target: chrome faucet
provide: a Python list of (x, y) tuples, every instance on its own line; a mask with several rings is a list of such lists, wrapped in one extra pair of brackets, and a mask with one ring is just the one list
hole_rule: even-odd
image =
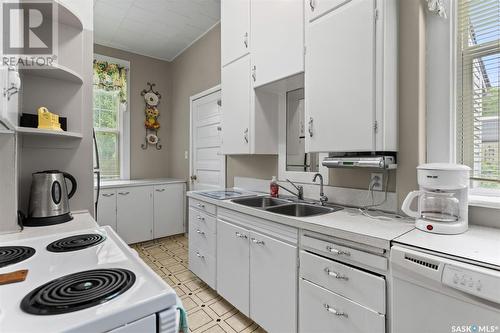
[(316, 181), (319, 176), (320, 180), (320, 201), (322, 206), (323, 206), (328, 202), (328, 198), (324, 193), (324, 184), (323, 177), (320, 173), (316, 173), (313, 179), (313, 182), (317, 182)]
[(297, 193), (294, 192), (283, 186), (278, 184), (279, 187), (290, 193), (298, 198), (298, 200), (304, 200), (303, 187), (304, 186), (296, 185), (291, 181), (288, 179), (285, 180), (292, 185), (297, 191)]

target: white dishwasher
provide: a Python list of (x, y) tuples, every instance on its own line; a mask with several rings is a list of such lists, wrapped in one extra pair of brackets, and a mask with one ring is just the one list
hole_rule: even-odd
[(418, 333), (467, 332), (500, 332), (500, 270), (493, 269), (467, 263), (448, 257), (441, 256), (437, 253), (430, 254), (411, 247), (401, 246), (395, 246), (391, 248), (390, 263), (393, 278), (391, 292), (391, 303), (392, 313), (391, 332)]

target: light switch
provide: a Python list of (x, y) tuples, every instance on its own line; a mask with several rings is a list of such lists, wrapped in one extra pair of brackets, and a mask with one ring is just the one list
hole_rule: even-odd
[(185, 151), (184, 156), (184, 157), (187, 161), (189, 154), (189, 152), (187, 151)]

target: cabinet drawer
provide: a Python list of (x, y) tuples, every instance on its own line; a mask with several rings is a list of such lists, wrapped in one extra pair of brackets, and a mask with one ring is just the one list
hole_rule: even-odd
[(216, 218), (212, 216), (198, 210), (190, 207), (189, 210), (189, 224), (196, 224), (205, 229), (209, 230), (210, 232), (215, 234), (216, 230)]
[(363, 305), (379, 313), (386, 314), (386, 288), (385, 279), (322, 257), (302, 251), (300, 252), (300, 276), (305, 279), (347, 298)]
[(203, 250), (195, 246), (190, 246), (189, 253), (189, 269), (209, 286), (214, 289), (216, 288), (216, 264), (215, 257), (208, 254)]
[(206, 202), (191, 198), (189, 200), (189, 206), (192, 207), (193, 207), (203, 212), (205, 212), (214, 215), (216, 214), (216, 206), (212, 204), (206, 203)]
[(337, 294), (331, 292), (321, 287), (315, 285), (305, 280), (300, 279), (299, 324), (299, 333), (326, 333), (330, 332), (341, 333), (381, 333), (385, 332), (385, 315), (380, 314), (351, 301)]
[(349, 263), (357, 263), (368, 267), (372, 267), (381, 270), (386, 271), (388, 265), (387, 258), (367, 252), (340, 245), (335, 243), (314, 238), (305, 235), (302, 239), (302, 246), (313, 250), (318, 253), (337, 260)]
[(189, 245), (198, 248), (207, 254), (215, 257), (216, 249), (216, 236), (215, 232), (210, 231), (203, 222), (197, 220), (193, 220), (189, 225)]

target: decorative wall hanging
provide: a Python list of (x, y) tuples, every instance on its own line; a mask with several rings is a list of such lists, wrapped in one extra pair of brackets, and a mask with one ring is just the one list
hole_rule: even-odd
[(428, 8), (428, 9), (430, 12), (440, 16), (442, 18), (446, 19), (447, 17), (446, 10), (444, 5), (443, 0), (427, 0)]
[(161, 98), (161, 94), (153, 89), (156, 85), (148, 82), (149, 89), (144, 89), (141, 93), (145, 100), (146, 107), (145, 108), (145, 129), (146, 127), (145, 143), (141, 144), (141, 148), (145, 150), (148, 149), (149, 145), (154, 145), (157, 150), (163, 149), (158, 136), (158, 130), (160, 126), (158, 119), (160, 115), (159, 112), (158, 107)]

